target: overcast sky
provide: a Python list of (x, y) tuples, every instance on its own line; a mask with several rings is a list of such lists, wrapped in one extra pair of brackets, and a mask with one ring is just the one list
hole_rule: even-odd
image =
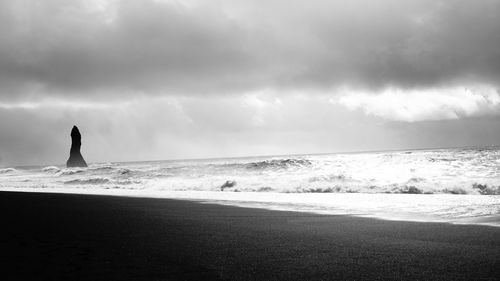
[(1, 0), (0, 5), (0, 166), (65, 163), (69, 154), (71, 128), (75, 123), (82, 133), (82, 153), (88, 162), (95, 162), (329, 152), (500, 144), (500, 0), (404, 0), (297, 1), (291, 0), (176, 0)]

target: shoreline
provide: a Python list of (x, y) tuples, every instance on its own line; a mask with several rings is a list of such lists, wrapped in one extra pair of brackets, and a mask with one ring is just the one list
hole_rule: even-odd
[[(41, 193), (48, 194), (59, 194), (88, 195), (139, 198), (183, 200), (193, 202), (245, 208), (253, 208), (274, 211), (283, 211), (325, 215), (342, 215), (355, 217), (377, 219), (390, 221), (436, 223), (446, 223), (456, 225), (480, 225), (500, 228), (500, 214), (463, 216), (454, 218), (439, 216), (429, 210), (415, 209), (415, 198), (426, 197), (426, 201), (418, 201), (419, 204), (429, 204), (429, 200), (434, 202), (427, 207), (437, 208), (434, 212), (440, 212), (443, 207), (443, 199), (455, 201), (448, 207), (454, 207), (461, 202), (460, 196), (472, 196), (482, 201), (479, 203), (486, 203), (485, 199), (489, 196), (497, 196), (495, 195), (430, 194), (410, 194), (396, 193), (392, 194), (376, 193), (315, 193), (231, 192), (197, 191), (130, 190), (118, 189), (83, 189), (51, 188), (37, 189), (1, 188), (0, 192)], [(371, 205), (375, 202), (381, 202), (390, 199), (385, 205), (369, 208), (363, 205)], [(348, 201), (357, 202), (357, 206), (352, 207), (343, 204)], [(359, 212), (360, 204), (365, 209)], [(389, 213), (384, 207), (391, 209)], [(329, 205), (324, 205), (326, 201)]]
[(500, 273), (500, 228), (486, 226), (394, 221), (339, 215), (325, 215), (227, 206), (183, 200), (92, 195), (24, 192), (5, 192), (0, 192), (0, 218), (4, 225), (0, 238), (4, 280), (28, 279), (117, 280), (200, 280), (307, 280), (343, 279), (350, 280), (419, 280), (497, 280)]

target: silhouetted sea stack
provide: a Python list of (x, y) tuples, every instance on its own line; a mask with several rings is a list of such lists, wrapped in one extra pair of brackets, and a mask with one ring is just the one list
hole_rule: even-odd
[(70, 152), (70, 156), (67, 162), (67, 167), (87, 167), (87, 165), (80, 152), (81, 142), (81, 135), (77, 127), (73, 126), (71, 133), (72, 142)]

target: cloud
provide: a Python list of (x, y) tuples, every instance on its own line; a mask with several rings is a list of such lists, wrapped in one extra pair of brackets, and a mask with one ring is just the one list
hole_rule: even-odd
[(352, 110), (356, 109), (360, 109), (367, 114), (372, 115), (393, 121), (403, 121), (412, 122), (428, 120), (438, 120), (457, 119), (465, 117), (473, 117), (491, 115), (500, 115), (500, 91), (492, 87), (481, 86), (468, 88), (462, 87), (437, 89), (417, 90), (407, 90), (403, 93), (401, 89), (386, 89), (377, 94), (367, 93), (353, 93), (345, 94), (331, 100), (333, 103), (337, 103), (343, 105)]
[(2, 36), (0, 47), (0, 100), (34, 100), (52, 96), (68, 99), (72, 98), (109, 100), (126, 96), (149, 95), (165, 96), (238, 94), (270, 88), (279, 91), (298, 90), (331, 93), (331, 89), (342, 87), (377, 91), (386, 88), (428, 88), (479, 83), (497, 86), (500, 78), (500, 1), (447, 1), (387, 0), (374, 2), (366, 0), (342, 1), (296, 1), (274, 0), (261, 4), (245, 0), (194, 1), (112, 0), (77, 1), (49, 0), (42, 3), (28, 0), (1, 1), (0, 8), (0, 32)]
[(224, 95), (208, 98), (201, 96), (175, 97), (141, 97), (110, 105), (88, 103), (77, 106), (73, 103), (60, 103), (50, 102), (27, 106), (14, 103), (0, 108), (0, 166), (63, 164), (67, 160), (70, 146), (69, 132), (74, 124), (78, 125), (82, 134), (82, 153), (89, 163), (102, 162), (186, 158), (224, 157), (331, 152), (465, 145), (483, 145), (498, 144), (500, 115), (479, 116), (475, 118), (416, 122), (388, 122), (376, 116), (368, 116), (356, 110), (350, 110), (343, 105), (329, 102), (332, 96), (293, 94), (285, 97), (270, 90), (242, 95)]
[[(107, 107), (89, 104), (79, 107), (73, 107), (66, 104), (47, 103), (34, 106), (0, 107), (0, 156), (6, 165), (27, 164), (54, 164), (63, 163), (67, 160), (70, 143), (69, 132), (74, 124), (78, 125), (82, 134), (82, 153), (88, 162), (126, 161), (139, 160), (241, 156), (352, 150), (358, 146), (389, 144), (381, 139), (368, 141), (368, 135), (376, 133), (376, 122), (341, 107), (329, 104), (327, 97), (311, 97), (296, 95), (283, 99), (277, 94), (267, 92), (250, 94), (243, 96), (216, 96), (211, 99), (197, 96), (191, 97), (141, 98)], [(386, 131), (386, 138), (393, 134)]]
[(84, 152), (89, 162), (296, 153), (452, 145), (474, 145), (498, 143), (498, 130), (485, 130), (499, 125), (500, 50), (500, 1), (432, 0), (356, 0), (350, 1), (328, 0), (270, 0), (263, 2), (244, 0), (44, 0), (2, 0), (0, 4), (0, 157), (4, 163), (63, 163), (67, 158), (68, 132), (75, 123), (84, 133)]
[[(2, 59), (0, 63), (1, 80), (11, 87), (2, 90), (4, 96), (10, 92), (17, 95), (26, 93), (47, 95), (54, 94), (83, 96), (90, 94), (104, 98), (131, 93), (135, 95), (143, 93), (167, 93), (171, 94), (218, 89), (219, 83), (231, 88), (240, 81), (236, 72), (241, 71), (248, 74), (245, 70), (252, 61), (243, 49), (238, 27), (210, 11), (205, 12), (171, 4), (152, 1), (134, 1), (120, 1), (110, 7), (114, 15), (111, 20), (100, 12), (86, 7), (83, 1), (49, 1), (44, 5), (31, 4), (23, 9), (10, 13), (4, 12), (2, 33), (4, 38), (0, 52)], [(4, 3), (4, 10), (9, 11), (5, 6), (15, 6), (20, 4)]]

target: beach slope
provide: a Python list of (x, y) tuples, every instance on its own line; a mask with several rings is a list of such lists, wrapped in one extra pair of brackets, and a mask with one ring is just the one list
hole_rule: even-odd
[(484, 226), (389, 221), (345, 216), (332, 216), (224, 206), (176, 200), (84, 195), (0, 192), (0, 259), (2, 280), (36, 279), (41, 280), (498, 280), (500, 273), (500, 228)]

